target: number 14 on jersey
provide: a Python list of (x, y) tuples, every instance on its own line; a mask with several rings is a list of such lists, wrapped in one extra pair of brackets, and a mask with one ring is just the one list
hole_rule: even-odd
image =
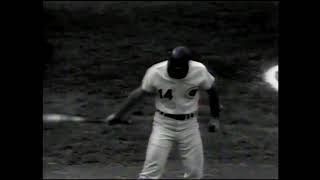
[(168, 98), (170, 101), (173, 97), (172, 92), (172, 89), (168, 89), (164, 95), (163, 94), (163, 90), (161, 89), (159, 89), (158, 92), (161, 99), (166, 98)]

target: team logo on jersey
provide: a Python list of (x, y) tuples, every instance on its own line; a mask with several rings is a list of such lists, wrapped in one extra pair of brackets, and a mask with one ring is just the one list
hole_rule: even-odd
[(185, 96), (189, 99), (193, 99), (196, 95), (198, 91), (198, 87), (192, 87), (190, 88), (186, 91)]

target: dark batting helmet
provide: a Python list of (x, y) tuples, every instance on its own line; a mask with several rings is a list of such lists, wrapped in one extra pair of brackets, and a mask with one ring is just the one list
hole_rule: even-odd
[(185, 78), (188, 72), (189, 68), (189, 61), (191, 60), (192, 54), (190, 49), (184, 46), (179, 46), (175, 48), (174, 48), (171, 53), (170, 56), (168, 63), (168, 68), (167, 70), (170, 77), (177, 79), (181, 79)]

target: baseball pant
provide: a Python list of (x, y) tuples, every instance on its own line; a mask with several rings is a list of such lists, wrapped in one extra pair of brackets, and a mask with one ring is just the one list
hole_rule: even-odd
[(176, 120), (163, 116), (156, 112), (154, 119), (153, 125), (153, 129), (150, 137), (146, 154), (146, 157), (142, 171), (139, 175), (139, 179), (158, 179), (162, 177), (168, 157), (173, 145), (176, 144), (178, 149), (179, 154), (182, 160), (182, 163), (185, 171), (184, 178), (198, 179), (202, 178), (203, 174), (203, 150), (201, 137), (197, 120), (196, 116), (190, 119), (182, 121)]

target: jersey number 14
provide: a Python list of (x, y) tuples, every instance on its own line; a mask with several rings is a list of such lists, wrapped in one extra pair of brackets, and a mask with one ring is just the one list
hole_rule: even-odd
[(159, 94), (159, 95), (161, 99), (166, 98), (168, 98), (170, 100), (173, 98), (172, 93), (172, 89), (168, 89), (164, 95), (163, 96), (162, 89), (160, 89), (158, 90)]

